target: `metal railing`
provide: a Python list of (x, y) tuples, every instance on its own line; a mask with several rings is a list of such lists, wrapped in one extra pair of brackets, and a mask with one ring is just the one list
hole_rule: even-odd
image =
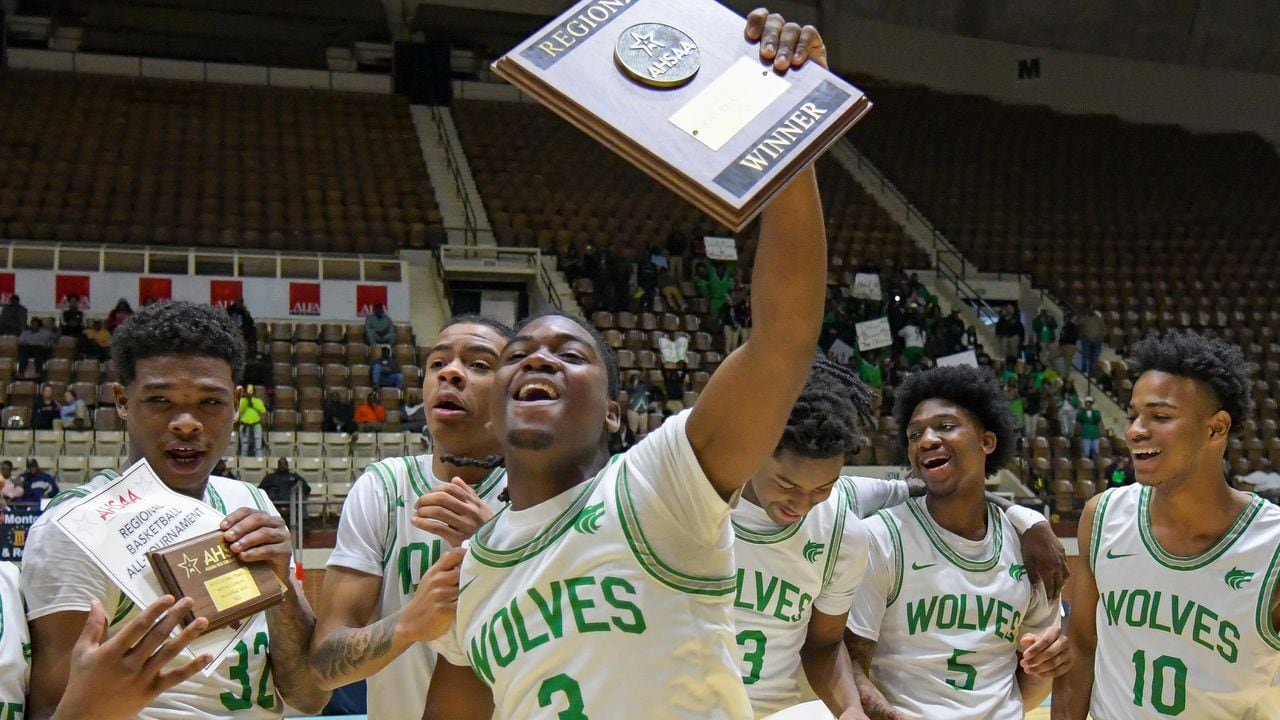
[(448, 261), (480, 261), (493, 270), (529, 271), (533, 273), (533, 281), (552, 306), (559, 310), (564, 310), (564, 302), (556, 288), (555, 282), (545, 264), (540, 250), (536, 248), (502, 246), (456, 245), (444, 245), (436, 250), (438, 268), (444, 283), (445, 266)]
[(447, 131), (442, 108), (432, 106), (429, 110), (440, 144), (444, 151), (446, 164), (455, 184), (456, 194), (462, 206), (464, 217), (464, 228), (457, 228), (463, 231), (466, 245), (478, 245), (478, 217), (463, 176), (461, 160), (457, 157), (457, 153)]

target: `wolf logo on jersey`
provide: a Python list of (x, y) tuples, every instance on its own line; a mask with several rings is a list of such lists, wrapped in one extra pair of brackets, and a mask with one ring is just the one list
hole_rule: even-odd
[(896, 710), (911, 718), (984, 718), (1010, 720), (1023, 717), (1023, 707), (1016, 680), (1018, 637), (1025, 632), (1040, 632), (1058, 621), (1058, 604), (1049, 602), (1039, 587), (1033, 589), (1024, 574), (1011, 571), (1023, 564), (1018, 537), (999, 509), (989, 503), (987, 538), (972, 542), (946, 531), (929, 517), (925, 498), (913, 498), (900, 506), (884, 510), (866, 523), (871, 549), (867, 577), (857, 590), (848, 627), (859, 636), (877, 641), (871, 678)]
[[(574, 718), (606, 716), (614, 720), (738, 720), (751, 714), (738, 671), (731, 608), (734, 580), (727, 507), (703, 475), (685, 435), (686, 412), (672, 418), (630, 450), (616, 457), (593, 479), (525, 511), (503, 510), (478, 532), (462, 567), (456, 627), (433, 645), (454, 665), (470, 666), (493, 691), (496, 718)], [(626, 659), (645, 669), (644, 682), (626, 685), (602, 682), (591, 658), (603, 655)], [(674, 633), (661, 629), (666, 617), (676, 617), (696, 631)], [(594, 533), (576, 532), (584, 515), (593, 517)], [(719, 520), (694, 523), (678, 513), (691, 513)], [(715, 545), (701, 532), (690, 528), (714, 527)], [(665, 712), (654, 712), (658, 701), (668, 706)]]
[[(270, 642), (265, 614), (259, 613), (244, 621), (250, 623), (242, 639), (212, 675), (199, 674), (162, 694), (138, 716), (142, 720), (212, 719), (233, 717), (237, 720), (255, 720), (282, 717), (283, 703), (276, 692), (270, 673)], [(56, 612), (89, 610), (90, 599), (97, 596), (109, 618), (108, 637), (140, 612), (54, 522), (47, 512), (32, 527), (25, 552), (21, 582), (28, 607), (28, 618), (33, 620)], [(258, 489), (247, 483), (210, 475), (202, 500), (224, 514), (245, 506), (278, 515), (270, 500)], [(72, 504), (119, 477), (114, 471), (105, 471), (94, 476), (89, 483), (60, 494), (53, 502)], [(181, 656), (173, 664), (185, 662)]]
[[(374, 616), (385, 617), (404, 607), (414, 595), (424, 574), (451, 546), (441, 538), (414, 526), (410, 521), (416, 499), (445, 483), (433, 475), (431, 454), (387, 459), (371, 464), (357, 480), (345, 502), (339, 525), (337, 544), (327, 565), (346, 567), (383, 578), (381, 594)], [(418, 643), (368, 679), (369, 715), (373, 718), (396, 718), (421, 716), (436, 654), (425, 644)], [(497, 499), (505, 487), (506, 470), (498, 469), (490, 473), (474, 490), (495, 511), (506, 505)]]
[(1098, 630), (1092, 701), (1093, 715), (1111, 720), (1139, 720), (1172, 716), (1209, 720), (1273, 717), (1260, 713), (1280, 700), (1280, 640), (1270, 618), (1280, 573), (1280, 509), (1256, 496), (1234, 525), (1215, 545), (1194, 558), (1171, 555), (1160, 546), (1150, 525), (1151, 487), (1133, 485), (1109, 490), (1099, 499), (1094, 518), (1090, 561), (1099, 593), (1096, 620)]
[(797, 524), (778, 527), (762, 508), (743, 500), (731, 513), (736, 537), (735, 550), (737, 577), (734, 605), (737, 632), (735, 638), (741, 652), (741, 673), (756, 716), (773, 714), (801, 700), (797, 674), (813, 608), (825, 614), (842, 616), (849, 611), (855, 588), (866, 568), (867, 540), (862, 524), (854, 513), (852, 485), (842, 477), (826, 501), (814, 506)]

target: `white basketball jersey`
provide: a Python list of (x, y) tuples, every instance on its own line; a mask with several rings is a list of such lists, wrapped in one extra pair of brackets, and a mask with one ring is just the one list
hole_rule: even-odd
[(1189, 720), (1230, 720), (1274, 718), (1280, 691), (1280, 641), (1270, 617), (1280, 573), (1280, 509), (1256, 496), (1227, 533), (1212, 547), (1196, 557), (1172, 556), (1159, 545), (1150, 524), (1150, 503), (1154, 490), (1137, 484), (1105, 491), (1095, 510), (1090, 559), (1099, 594), (1096, 616), (1097, 637), (1091, 715), (1096, 720), (1131, 720), (1179, 717)]
[(25, 699), (28, 685), (30, 648), (28, 630), (19, 588), (19, 569), (14, 563), (0, 561), (0, 720), (21, 720), (25, 714)]
[[(282, 717), (284, 705), (275, 689), (270, 669), (270, 645), (265, 612), (247, 618), (248, 630), (215, 673), (207, 675), (200, 673), (160, 695), (136, 717), (142, 720), (178, 720), (226, 718), (245, 720)], [(109, 637), (140, 612), (52, 520), (52, 513), (44, 513), (32, 527), (23, 557), (22, 582), (30, 620), (63, 611), (88, 611), (90, 597), (99, 598), (110, 621), (107, 633)], [(210, 476), (202, 500), (224, 514), (244, 506), (279, 515), (261, 490), (239, 480)], [(94, 476), (89, 483), (61, 493), (52, 503), (71, 506), (119, 475), (106, 470)], [(187, 662), (190, 658), (181, 654), (172, 663), (173, 667)]]
[(903, 505), (882, 511), (866, 523), (870, 547), (868, 578), (859, 588), (850, 616), (850, 630), (877, 643), (870, 676), (892, 706), (907, 717), (955, 720), (1010, 720), (1023, 717), (1023, 704), (1016, 679), (1018, 639), (1023, 632), (1037, 633), (1058, 622), (1058, 604), (1047, 602), (1041, 588), (1032, 588), (1022, 564), (1019, 538), (997, 507), (988, 503), (988, 531), (983, 541), (970, 541), (941, 528), (928, 514), (925, 498), (911, 498)]
[(731, 513), (736, 539), (734, 550), (737, 572), (734, 606), (741, 674), (754, 712), (759, 718), (799, 703), (801, 694), (797, 673), (810, 619), (815, 608), (825, 614), (842, 616), (849, 611), (854, 591), (866, 568), (867, 542), (861, 521), (854, 512), (852, 486), (843, 479), (836, 483), (830, 496), (793, 525), (778, 527), (761, 507), (742, 500)]
[[(381, 592), (374, 619), (384, 618), (403, 608), (414, 595), (424, 574), (452, 545), (439, 537), (410, 524), (417, 498), (447, 482), (433, 477), (431, 454), (387, 459), (371, 464), (355, 483), (343, 506), (336, 546), (327, 565), (346, 567), (382, 577)], [(367, 679), (368, 713), (371, 720), (394, 720), (421, 716), (431, 675), (435, 664), (435, 654), (426, 643), (419, 643), (412, 646), (384, 668)], [(505, 485), (505, 469), (496, 469), (474, 488), (495, 512), (505, 504), (497, 500)]]
[(629, 451), (616, 457), (594, 478), (521, 512), (504, 509), (475, 535), (463, 565), (455, 630), (437, 645), (452, 664), (469, 665), (492, 690), (497, 718), (527, 720), (744, 720), (752, 715), (739, 673), (732, 612), (734, 569), (728, 507), (706, 480), (683, 432), (688, 412), (673, 417)]

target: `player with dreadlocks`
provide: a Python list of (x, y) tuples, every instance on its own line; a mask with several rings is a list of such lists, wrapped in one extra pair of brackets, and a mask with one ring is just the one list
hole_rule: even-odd
[[(743, 678), (756, 716), (768, 715), (798, 702), (801, 693), (795, 671), (802, 665), (814, 690), (841, 720), (863, 717), (850, 661), (841, 641), (853, 594), (866, 565), (867, 541), (859, 519), (924, 493), (924, 482), (839, 475), (847, 455), (866, 442), (862, 428), (872, 423), (873, 392), (849, 368), (821, 359), (815, 360), (803, 391), (793, 407), (777, 448), (744, 489), (743, 499), (731, 515), (736, 535), (737, 586), (735, 612)], [(992, 496), (991, 501), (1001, 503), (1013, 524), (1030, 529), (1023, 536), (1024, 552), (1036, 558), (1036, 573), (1057, 588), (1066, 572), (1062, 550), (1043, 516)]]
[(796, 671), (801, 664), (816, 693), (841, 720), (864, 718), (849, 659), (842, 644), (843, 630), (855, 588), (866, 569), (867, 541), (861, 521), (853, 511), (853, 487), (839, 478), (846, 455), (865, 441), (859, 424), (870, 421), (871, 391), (854, 373), (828, 360), (816, 360), (801, 394), (792, 409), (778, 446), (744, 488), (741, 501), (730, 514), (736, 538), (737, 585), (734, 606), (742, 675), (756, 718), (771, 714), (799, 702), (800, 692)]

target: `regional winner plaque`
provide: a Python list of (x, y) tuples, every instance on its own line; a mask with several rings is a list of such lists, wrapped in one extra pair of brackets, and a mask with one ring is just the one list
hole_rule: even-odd
[(184, 621), (189, 624), (197, 617), (205, 617), (210, 621), (206, 632), (229, 625), (243, 618), (273, 606), (284, 599), (284, 587), (266, 562), (245, 563), (239, 560), (226, 544), (221, 531), (215, 531), (148, 553), (147, 557), (165, 589), (176, 597), (192, 597), (195, 606)]
[(495, 72), (735, 232), (750, 222), (766, 203), (865, 114), (871, 105), (860, 90), (812, 62), (781, 75), (759, 59), (759, 46), (744, 40), (745, 19), (713, 0), (583, 0), (493, 64)]

